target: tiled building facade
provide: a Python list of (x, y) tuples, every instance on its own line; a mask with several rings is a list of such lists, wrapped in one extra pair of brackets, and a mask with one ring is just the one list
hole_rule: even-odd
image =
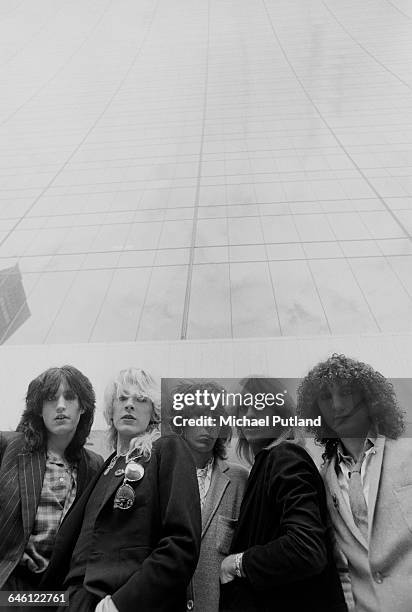
[(336, 349), (374, 362), (391, 376), (412, 376), (412, 103), (412, 7), (405, 0), (377, 1), (301, 0), (105, 0), (39, 0), (33, 5), (12, 0), (0, 4), (0, 251), (1, 283), (18, 268), (26, 297), (1, 333), (4, 378), (18, 362), (27, 380), (52, 358), (58, 361), (74, 360), (101, 373), (95, 361), (103, 358), (115, 368), (129, 362), (153, 363), (159, 375), (244, 375), (251, 371), (299, 377), (317, 359)]

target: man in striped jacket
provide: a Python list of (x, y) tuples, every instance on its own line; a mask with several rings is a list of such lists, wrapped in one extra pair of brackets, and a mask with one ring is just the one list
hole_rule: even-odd
[(0, 432), (0, 590), (31, 590), (36, 589), (49, 562), (56, 534), (61, 522), (88, 483), (104, 462), (100, 456), (83, 448), (93, 423), (95, 404), (95, 394), (89, 379), (73, 366), (65, 366), (58, 368), (50, 368), (31, 382), (27, 391), (26, 406), (16, 432)]

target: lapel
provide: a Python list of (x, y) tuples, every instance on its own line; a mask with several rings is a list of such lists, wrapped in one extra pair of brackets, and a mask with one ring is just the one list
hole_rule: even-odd
[[(90, 465), (88, 455), (84, 447), (81, 451), (81, 457), (78, 465), (77, 480), (77, 488), (76, 499), (81, 496), (85, 489), (89, 486), (91, 479), (94, 481), (96, 480), (92, 477), (93, 472), (90, 468)], [(98, 469), (98, 474), (100, 474), (102, 470)]]
[(334, 511), (339, 514), (342, 520), (354, 536), (364, 548), (368, 548), (367, 543), (361, 532), (355, 523), (350, 509), (343, 496), (336, 474), (335, 465), (337, 458), (334, 454), (325, 471), (325, 480), (329, 495), (332, 501), (334, 507)]
[(86, 487), (87, 483), (89, 479), (89, 468), (88, 463), (84, 449), (82, 449), (81, 454), (81, 458), (78, 465), (77, 484), (76, 499), (80, 496)]
[(86, 459), (85, 464), (87, 465), (83, 465), (83, 456), (79, 463), (77, 484), (76, 502), (71, 505), (60, 526), (58, 534), (62, 531), (61, 526), (67, 521), (68, 517), (72, 514), (81, 516), (81, 520), (83, 520), (83, 514), (85, 507), (97, 481), (100, 477), (110, 461), (112, 454), (99, 469), (90, 480), (90, 470)]
[[(98, 510), (98, 514), (115, 492), (122, 484), (124, 480), (124, 476), (122, 476), (111, 478), (107, 476), (108, 480), (104, 496)], [(134, 490), (144, 481), (145, 476), (141, 480), (134, 482), (127, 482)], [(115, 456), (114, 452), (108, 459), (105, 463), (102, 469), (103, 470), (99, 472), (100, 476), (105, 470), (110, 463), (111, 459)], [(148, 462), (142, 463), (145, 470), (146, 471), (149, 464)], [(117, 468), (113, 467), (109, 473), (109, 474), (115, 472)]]
[(201, 537), (203, 537), (217, 511), (223, 495), (230, 482), (230, 478), (226, 474), (229, 468), (226, 462), (218, 458), (215, 462), (212, 473), (212, 477), (209, 490), (206, 496), (202, 514), (202, 530)]
[(270, 451), (267, 449), (262, 449), (255, 457), (251, 468), (242, 499), (238, 521), (238, 526), (239, 532), (243, 527), (243, 521), (246, 520), (246, 529), (250, 529), (247, 517), (251, 514), (253, 517), (255, 513), (254, 506), (255, 500), (260, 498), (262, 485), (259, 482), (259, 474), (265, 473), (266, 465)]
[[(101, 478), (107, 478), (107, 484), (105, 494), (100, 505), (98, 512), (99, 514), (103, 507), (110, 497), (123, 481), (123, 477), (120, 477), (109, 479), (109, 475), (105, 476), (104, 473), (106, 469), (109, 465), (112, 459), (115, 457), (116, 453), (115, 452), (111, 455), (110, 455), (104, 464), (100, 472)], [(108, 474), (110, 474), (116, 470), (116, 467), (113, 467)]]
[(19, 479), (22, 513), (23, 528), (26, 539), (30, 536), (33, 526), (40, 498), (45, 470), (46, 462), (45, 453), (38, 451), (32, 453), (28, 452), (19, 454), (18, 459)]
[(368, 504), (368, 525), (369, 537), (370, 537), (377, 497), (382, 469), (382, 465), (385, 448), (385, 437), (380, 435), (379, 435), (375, 442), (375, 453), (370, 466), (370, 470)]

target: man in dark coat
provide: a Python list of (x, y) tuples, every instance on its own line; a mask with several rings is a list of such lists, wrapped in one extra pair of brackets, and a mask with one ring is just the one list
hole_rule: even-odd
[(130, 368), (120, 372), (105, 392), (105, 416), (110, 428), (110, 436), (116, 452), (110, 456), (77, 505), (64, 522), (56, 540), (54, 553), (41, 588), (57, 590), (65, 587), (68, 594), (70, 612), (127, 612), (131, 610), (173, 612), (186, 609), (186, 589), (196, 566), (199, 554), (201, 525), (199, 494), (194, 463), (185, 442), (176, 435), (160, 436), (160, 395), (151, 376), (142, 370)]
[(232, 544), (232, 553), (243, 553), (238, 577), (222, 586), (222, 609), (240, 612), (249, 612), (277, 610), (281, 612), (343, 612), (347, 610), (333, 557), (332, 544), (327, 529), (328, 517), (324, 487), (319, 472), (306, 451), (296, 443), (286, 441), (269, 449), (264, 448), (257, 454), (248, 482)]
[[(221, 568), (221, 610), (240, 612), (348, 612), (333, 557), (333, 549), (328, 526), (329, 522), (324, 485), (321, 477), (311, 457), (302, 446), (299, 433), (288, 425), (289, 418), (294, 416), (295, 407), (290, 399), (273, 408), (273, 403), (266, 402), (262, 410), (250, 404), (239, 407), (240, 421), (238, 428), (238, 449), (241, 455), (253, 462), (232, 543), (230, 555), (223, 560)], [(278, 397), (284, 387), (281, 380), (250, 378), (242, 381), (243, 396)], [(272, 423), (273, 413), (285, 420), (285, 427), (275, 427)]]

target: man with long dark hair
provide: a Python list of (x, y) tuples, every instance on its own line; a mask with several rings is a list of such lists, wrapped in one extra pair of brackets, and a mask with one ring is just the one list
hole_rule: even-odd
[(59, 525), (92, 477), (103, 463), (103, 459), (95, 453), (84, 448), (93, 421), (95, 406), (95, 394), (89, 379), (72, 365), (47, 369), (29, 384), (26, 399), (26, 406), (16, 432), (0, 432), (0, 590), (31, 590), (37, 587), (48, 564)]
[(404, 429), (403, 414), (398, 404), (393, 386), (384, 376), (365, 363), (334, 353), (330, 358), (311, 369), (298, 388), (298, 413), (305, 418), (321, 417), (321, 426), (311, 427), (317, 442), (324, 446), (324, 462), (322, 470), (328, 497), (328, 505), (333, 525), (341, 568), (341, 579), (350, 609), (359, 612), (410, 612), (412, 608), (412, 590), (410, 585), (412, 573), (412, 441), (401, 437)]

